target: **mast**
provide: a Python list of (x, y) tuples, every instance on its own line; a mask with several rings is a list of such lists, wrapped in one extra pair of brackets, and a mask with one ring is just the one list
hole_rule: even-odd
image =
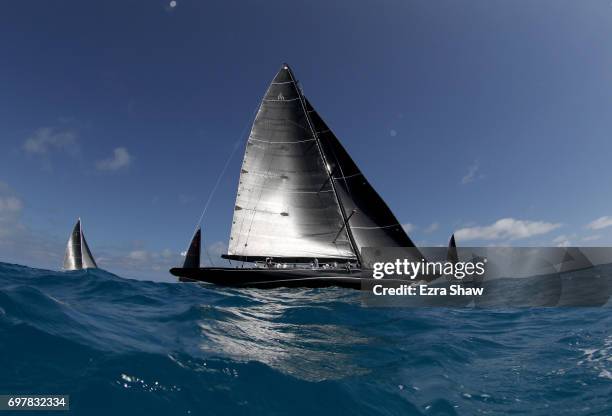
[[(284, 63), (283, 65), (288, 71), (292, 81), (294, 82), (301, 106), (304, 112), (306, 120), (315, 140), (320, 155), (322, 159), (337, 202), (340, 208), (340, 210), (347, 233), (351, 247), (356, 256), (359, 265), (362, 265), (362, 259), (350, 227), (344, 206), (338, 194), (332, 174), (330, 170), (330, 166), (324, 153), (317, 133), (313, 125), (305, 103), (304, 97), (300, 87), (298, 86), (293, 73), (288, 64)], [(354, 212), (350, 214), (352, 216)]]

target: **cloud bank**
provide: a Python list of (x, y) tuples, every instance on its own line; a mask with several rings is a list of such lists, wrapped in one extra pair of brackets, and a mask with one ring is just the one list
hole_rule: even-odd
[(612, 226), (612, 216), (603, 216), (587, 224), (586, 228), (593, 230), (598, 230)]
[(478, 163), (475, 163), (470, 166), (469, 165), (468, 172), (463, 177), (461, 181), (461, 184), (465, 185), (472, 182), (476, 179), (477, 179), (477, 174), (479, 170), (479, 166)]
[(457, 239), (464, 241), (479, 240), (511, 240), (524, 239), (548, 233), (562, 226), (560, 223), (552, 223), (541, 221), (518, 220), (513, 218), (503, 218), (490, 225), (463, 228), (456, 231), (455, 235)]
[(53, 151), (65, 151), (69, 153), (74, 154), (78, 152), (77, 139), (77, 134), (74, 130), (68, 129), (59, 129), (48, 127), (36, 129), (33, 134), (26, 139), (23, 145), (23, 149), (27, 154), (45, 155)]

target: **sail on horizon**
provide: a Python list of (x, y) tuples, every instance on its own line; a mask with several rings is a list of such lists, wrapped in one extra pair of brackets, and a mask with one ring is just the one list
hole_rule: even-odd
[(76, 223), (68, 240), (63, 265), (63, 270), (78, 270), (90, 268), (96, 268), (98, 267), (89, 248), (82, 230), (81, 219), (79, 218)]

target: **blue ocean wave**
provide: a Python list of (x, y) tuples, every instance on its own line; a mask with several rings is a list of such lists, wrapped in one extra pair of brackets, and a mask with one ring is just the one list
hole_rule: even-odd
[(433, 308), (363, 308), (359, 292), (341, 289), (307, 289), (243, 290), (193, 284), (158, 283), (125, 279), (101, 270), (56, 272), (0, 263), (0, 394), (25, 393), (70, 394), (72, 415), (140, 414), (159, 415), (298, 415), (302, 414), (421, 415), (525, 414), (530, 415), (607, 415), (612, 413), (612, 324), (609, 308), (533, 308), (511, 309)]

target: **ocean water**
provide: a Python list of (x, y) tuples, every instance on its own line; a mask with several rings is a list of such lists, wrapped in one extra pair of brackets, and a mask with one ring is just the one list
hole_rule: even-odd
[(100, 270), (62, 273), (0, 263), (0, 394), (29, 393), (70, 394), (72, 415), (326, 415), (507, 415), (612, 415), (612, 319), (609, 308), (528, 308), (516, 309), (426, 308), (363, 308), (359, 292), (343, 289), (232, 289), (190, 284), (158, 283), (125, 279)]

